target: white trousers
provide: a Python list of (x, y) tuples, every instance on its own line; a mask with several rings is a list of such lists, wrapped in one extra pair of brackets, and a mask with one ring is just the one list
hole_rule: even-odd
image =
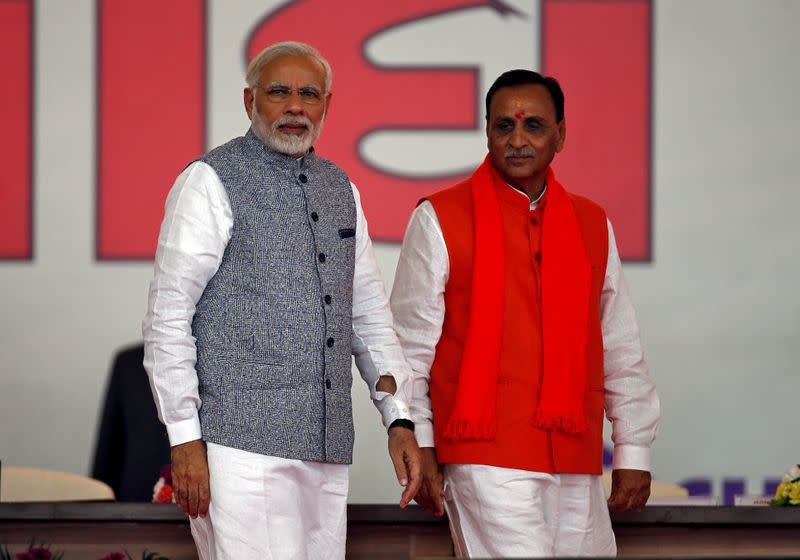
[(478, 557), (500, 558), (515, 557), (594, 556), (607, 557), (616, 556), (616, 548), (601, 475), (556, 475), (482, 465), (466, 464), (449, 464), (444, 466), (445, 505), (457, 556), (461, 558)]
[(274, 560), (342, 560), (345, 556), (346, 528), (346, 504), (348, 489), (348, 466), (286, 459), (262, 455), (209, 443), (207, 449), (210, 478), (210, 503), (208, 516), (191, 520), (191, 530), (201, 560), (245, 559)]

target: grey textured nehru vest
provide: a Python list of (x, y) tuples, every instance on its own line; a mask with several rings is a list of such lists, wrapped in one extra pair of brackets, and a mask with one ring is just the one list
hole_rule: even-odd
[(233, 233), (218, 270), (208, 284), (196, 308), (192, 329), (197, 345), (197, 368), (201, 401), (200, 420), (205, 441), (276, 457), (351, 464), (354, 434), (351, 401), (352, 290), (354, 266), (356, 214), (354, 196), (345, 172), (312, 152), (301, 160), (268, 149), (251, 131), (215, 149), (200, 159), (214, 168), (228, 194), (233, 215)]

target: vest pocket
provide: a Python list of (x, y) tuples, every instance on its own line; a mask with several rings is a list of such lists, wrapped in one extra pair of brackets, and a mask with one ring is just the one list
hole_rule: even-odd
[(290, 387), (296, 385), (296, 379), (294, 383), (289, 368), (281, 364), (269, 364), (240, 361), (236, 363), (232, 363), (228, 369), (224, 383), (230, 387), (224, 393), (229, 396), (231, 391), (235, 392), (243, 388), (254, 392)]
[(289, 328), (277, 326), (264, 326), (257, 329), (242, 327), (233, 329), (229, 343), (233, 359), (239, 362), (258, 365), (284, 365), (287, 359), (289, 336)]

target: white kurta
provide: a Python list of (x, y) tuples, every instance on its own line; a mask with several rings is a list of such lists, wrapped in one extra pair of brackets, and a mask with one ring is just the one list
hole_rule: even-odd
[[(233, 216), (227, 193), (215, 171), (207, 163), (194, 162), (179, 175), (168, 196), (155, 259), (154, 276), (150, 286), (148, 310), (143, 323), (145, 347), (144, 365), (149, 375), (160, 419), (165, 423), (171, 446), (202, 438), (198, 410), (201, 404), (196, 369), (196, 347), (191, 327), (196, 305), (219, 266), (233, 229)], [(267, 457), (209, 443), (208, 448), (211, 500), (208, 518), (192, 520), (192, 528), (199, 550), (209, 558), (343, 558), (346, 527), (347, 466)], [(399, 418), (410, 419), (411, 373), (396, 336), (386, 291), (376, 262), (357, 188), (351, 184), (356, 206), (356, 238), (352, 317), (353, 339), (352, 349), (357, 365), (386, 426)], [(393, 375), (398, 386), (394, 395), (375, 390), (381, 375)]]
[[(494, 556), (553, 555), (559, 550), (557, 539), (575, 555), (608, 555), (607, 539), (599, 534), (581, 541), (586, 545), (602, 545), (597, 550), (568, 543), (561, 527), (581, 525), (578, 520), (571, 521), (570, 489), (580, 484), (589, 489), (580, 515), (588, 514), (594, 531), (611, 531), (601, 477), (589, 475), (569, 475), (569, 485), (562, 484), (565, 475), (545, 475), (476, 465), (462, 465), (445, 468), (446, 505), (452, 521), (478, 515), (478, 521), (462, 524), (452, 532), (455, 543), (462, 541), (463, 554)], [(657, 431), (660, 414), (659, 401), (643, 355), (635, 312), (622, 269), (612, 227), (608, 223), (609, 247), (606, 274), (601, 296), (601, 322), (604, 351), (606, 416), (611, 420), (614, 449), (613, 468), (650, 470), (650, 447)], [(432, 205), (425, 200), (412, 214), (399, 259), (391, 300), (396, 329), (413, 374), (412, 416), (419, 446), (434, 447), (433, 416), (428, 389), (430, 370), (441, 333), (445, 310), (444, 294), (449, 274), (449, 258), (441, 227)], [(498, 548), (511, 533), (529, 534), (535, 538), (524, 547)], [(533, 510), (530, 515), (543, 516), (547, 523), (537, 525), (523, 515), (504, 516), (502, 512), (511, 509)], [(521, 478), (527, 481), (509, 493), (501, 489)], [(498, 526), (483, 522), (496, 515), (505, 521)], [(565, 503), (556, 500), (530, 496), (563, 496)], [(537, 208), (538, 201), (533, 201), (530, 210)]]

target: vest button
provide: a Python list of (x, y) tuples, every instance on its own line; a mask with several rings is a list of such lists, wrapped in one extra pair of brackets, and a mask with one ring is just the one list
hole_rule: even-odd
[(326, 342), (327, 347), (331, 348), (334, 344), (334, 339), (331, 337), (329, 337)]
[(298, 177), (301, 183), (307, 183), (307, 176), (303, 174), (300, 174)]
[(542, 258), (541, 252), (537, 251), (534, 255), (534, 259), (538, 262), (541, 262)]
[(538, 221), (536, 217), (531, 217), (530, 220), (531, 225), (535, 226), (538, 225)]
[(318, 214), (316, 212), (312, 212), (311, 215), (311, 219), (315, 222), (317, 222), (319, 218)]
[(327, 389), (331, 389), (332, 384), (330, 379), (326, 379), (325, 384)]
[(323, 253), (319, 253), (318, 258), (318, 259), (320, 263), (324, 263), (326, 260), (326, 255)]
[(330, 305), (332, 301), (332, 297), (331, 296), (326, 294), (324, 297), (324, 300), (326, 304)]

